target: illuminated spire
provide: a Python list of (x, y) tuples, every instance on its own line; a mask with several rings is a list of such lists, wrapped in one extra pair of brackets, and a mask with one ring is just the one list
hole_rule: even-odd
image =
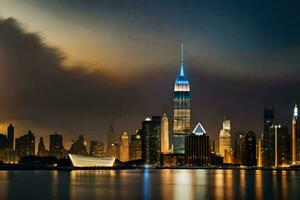
[(296, 102), (295, 104), (293, 116), (296, 118), (298, 117), (298, 108)]
[(184, 61), (183, 46), (183, 42), (181, 45), (181, 65), (180, 72), (180, 76), (184, 76)]

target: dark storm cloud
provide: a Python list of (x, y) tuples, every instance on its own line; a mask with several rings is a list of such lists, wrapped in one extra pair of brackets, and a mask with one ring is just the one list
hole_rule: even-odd
[(30, 119), (49, 126), (49, 129), (66, 129), (77, 133), (83, 131), (100, 133), (108, 127), (109, 123), (113, 122), (118, 124), (122, 124), (122, 128), (131, 130), (139, 127), (139, 121), (133, 122), (132, 118), (141, 120), (148, 114), (154, 114), (153, 110), (162, 108), (161, 103), (154, 103), (154, 101), (162, 102), (165, 95), (153, 94), (154, 88), (161, 88), (159, 80), (163, 78), (163, 73), (156, 73), (152, 76), (153, 72), (146, 72), (150, 75), (141, 76), (131, 79), (120, 74), (116, 77), (109, 76), (99, 70), (95, 71), (86, 71), (83, 66), (72, 66), (72, 69), (66, 69), (63, 63), (64, 58), (61, 52), (44, 44), (37, 34), (29, 33), (24, 32), (18, 23), (13, 19), (0, 20), (0, 27), (1, 89), (0, 93), (2, 109), (1, 116), (2, 120), (8, 119), (21, 120), (26, 120)]
[[(120, 74), (116, 77), (112, 77), (100, 71), (87, 71), (84, 66), (77, 66), (67, 70), (63, 63), (65, 57), (59, 50), (51, 48), (44, 43), (37, 34), (24, 32), (20, 25), (13, 19), (1, 19), (0, 24), (0, 100), (2, 109), (0, 115), (2, 120), (30, 120), (50, 131), (39, 135), (46, 135), (55, 130), (62, 130), (69, 137), (75, 138), (80, 132), (90, 138), (104, 135), (109, 124), (113, 122), (117, 126), (117, 130), (133, 130), (140, 127), (140, 122), (145, 116), (159, 114), (166, 110), (169, 114), (169, 120), (172, 120), (171, 113), (173, 84), (178, 68), (173, 64), (162, 69), (154, 66), (148, 67), (139, 75), (132, 77), (127, 77)], [(216, 136), (220, 127), (224, 114), (232, 120), (234, 131), (241, 130), (253, 130), (259, 133), (262, 126), (261, 119), (264, 104), (275, 105), (277, 119), (289, 124), (293, 101), (300, 98), (299, 87), (299, 81), (280, 81), (264, 79), (258, 81), (240, 78), (235, 79), (223, 78), (212, 73), (202, 73), (201, 68), (208, 63), (187, 62), (186, 73), (191, 81), (192, 95), (192, 118), (194, 123), (201, 121), (210, 135)]]

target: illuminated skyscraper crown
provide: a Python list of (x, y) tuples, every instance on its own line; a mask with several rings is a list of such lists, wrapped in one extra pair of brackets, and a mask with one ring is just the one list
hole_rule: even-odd
[(203, 127), (200, 122), (199, 122), (194, 129), (193, 132), (195, 135), (205, 135), (206, 133), (205, 129)]
[(189, 82), (187, 78), (185, 77), (184, 68), (184, 62), (183, 47), (183, 43), (181, 46), (181, 63), (179, 76), (176, 79), (174, 87), (174, 91), (190, 91)]
[(297, 118), (298, 116), (298, 108), (296, 103), (294, 109), (293, 117)]

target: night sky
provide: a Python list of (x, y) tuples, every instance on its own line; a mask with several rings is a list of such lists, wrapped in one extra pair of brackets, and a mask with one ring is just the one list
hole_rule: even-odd
[(0, 130), (5, 133), (8, 122), (13, 122), (16, 128), (16, 135), (19, 136), (31, 129), (37, 137), (44, 136), (47, 144), (49, 135), (55, 131), (64, 134), (69, 148), (70, 141), (82, 133), (88, 140), (100, 138), (106, 142), (106, 134), (109, 126), (112, 122), (117, 132), (127, 131), (131, 134), (141, 126), (141, 122), (146, 116), (161, 115), (164, 111), (168, 113), (169, 120), (172, 121), (172, 93), (174, 81), (179, 71), (180, 59), (180, 46), (183, 41), (185, 48), (185, 70), (191, 85), (192, 123), (201, 122), (209, 135), (215, 138), (219, 133), (224, 115), (232, 121), (232, 132), (253, 130), (259, 136), (263, 125), (263, 107), (274, 107), (276, 121), (289, 126), (294, 102), (300, 99), (300, 25), (299, 3), (284, 1), (280, 2), (272, 1), (175, 1), (152, 1), (50, 0), (0, 0)]

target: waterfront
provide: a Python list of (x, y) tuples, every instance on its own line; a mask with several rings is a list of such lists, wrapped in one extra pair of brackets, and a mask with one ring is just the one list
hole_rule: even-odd
[(275, 199), (296, 199), (300, 188), (300, 172), (296, 171), (246, 170), (206, 170), (202, 169), (196, 170), (172, 169), (159, 170), (151, 169), (139, 170), (97, 170), (53, 171), (49, 170), (23, 171), (0, 171), (0, 199), (26, 199), (37, 200), (41, 199), (45, 200), (52, 199), (72, 199), (76, 200), (83, 199), (172, 199)]

